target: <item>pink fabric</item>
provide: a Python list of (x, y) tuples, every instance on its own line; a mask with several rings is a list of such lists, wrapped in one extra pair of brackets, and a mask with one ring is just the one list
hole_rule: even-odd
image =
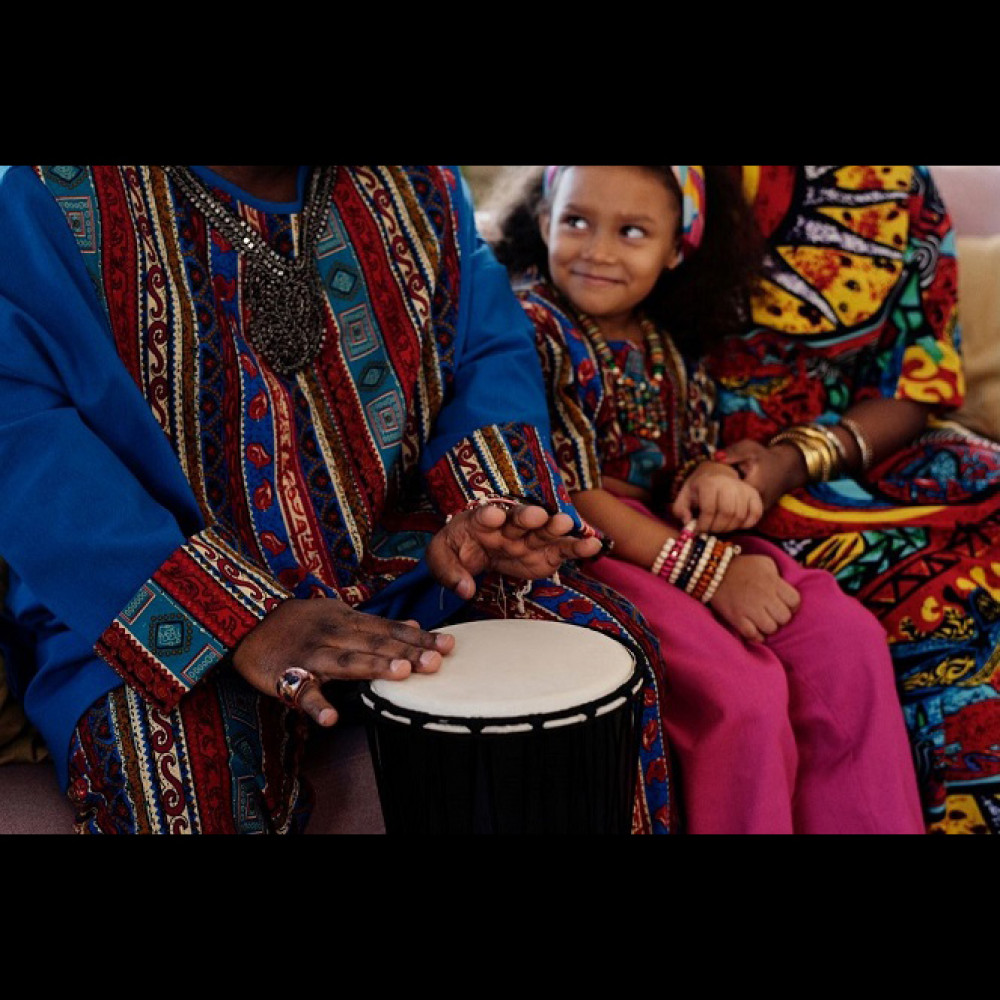
[[(783, 577), (802, 594), (802, 603), (791, 621), (763, 644), (744, 641), (702, 604), (642, 568), (610, 557), (596, 561), (589, 572), (637, 604), (660, 639), (666, 667), (665, 726), (678, 760), (686, 829), (692, 833), (867, 833), (924, 833), (915, 774), (882, 625), (859, 603), (843, 593), (830, 573), (803, 568), (771, 544), (748, 536), (737, 537), (744, 552), (770, 555), (778, 564)], [(625, 501), (650, 517), (648, 509), (633, 501)]]

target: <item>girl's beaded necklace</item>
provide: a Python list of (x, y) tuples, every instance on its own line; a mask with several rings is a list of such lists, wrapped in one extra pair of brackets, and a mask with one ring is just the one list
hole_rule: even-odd
[(603, 368), (609, 374), (616, 408), (623, 432), (646, 439), (658, 440), (674, 420), (669, 420), (663, 397), (663, 385), (667, 371), (664, 341), (652, 322), (644, 317), (639, 320), (651, 378), (634, 378), (621, 369), (595, 321), (591, 317), (579, 314), (580, 324), (595, 350)]

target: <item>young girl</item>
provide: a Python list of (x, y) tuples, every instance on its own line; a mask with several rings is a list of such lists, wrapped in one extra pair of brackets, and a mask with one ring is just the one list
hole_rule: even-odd
[(774, 546), (744, 534), (762, 515), (761, 497), (714, 448), (713, 392), (697, 358), (735, 324), (756, 265), (754, 232), (738, 188), (723, 168), (692, 166), (556, 166), (544, 168), (501, 220), (496, 252), (512, 272), (523, 306), (533, 322), (550, 393), (555, 451), (576, 507), (614, 544), (611, 555), (594, 562), (591, 572), (637, 604), (661, 639), (669, 684), (665, 725), (678, 760), (687, 830), (696, 833), (920, 833), (923, 829), (914, 773), (883, 628), (825, 572), (804, 569)]

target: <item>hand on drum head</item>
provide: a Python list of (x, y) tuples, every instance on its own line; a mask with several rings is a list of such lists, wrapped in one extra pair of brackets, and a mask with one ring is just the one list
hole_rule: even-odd
[(489, 505), (457, 514), (436, 535), (427, 550), (428, 565), (435, 577), (444, 585), (467, 600), (476, 592), (474, 576), (489, 569), (522, 579), (539, 579), (549, 577), (568, 559), (591, 558), (600, 551), (600, 541), (595, 538), (582, 539), (571, 536), (573, 521), (567, 514), (550, 515), (543, 507), (520, 505), (507, 509)]
[(299, 668), (310, 672), (317, 680), (303, 685), (296, 704), (320, 725), (331, 726), (337, 721), (337, 712), (322, 693), (320, 686), (328, 681), (384, 678), (401, 681), (412, 672), (432, 673), (439, 669), (443, 658), (454, 646), (453, 636), (424, 631), (414, 622), (398, 622), (359, 612), (335, 599), (290, 600), (280, 605), (246, 636), (236, 649), (233, 659), (234, 668), (255, 688), (271, 696), (277, 696), (276, 684), (288, 668)]

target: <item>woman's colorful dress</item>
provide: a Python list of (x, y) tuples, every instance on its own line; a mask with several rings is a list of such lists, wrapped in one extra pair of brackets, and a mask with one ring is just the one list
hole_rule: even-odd
[[(451, 617), (501, 616), (495, 581), (486, 580), (472, 608), (433, 582), (421, 556), (447, 514), (488, 493), (518, 495), (556, 509), (567, 500), (547, 451), (547, 412), (529, 329), (498, 263), (476, 234), (471, 204), (454, 168), (340, 167), (315, 255), (325, 297), (326, 343), (317, 358), (295, 376), (279, 375), (246, 337), (245, 260), (160, 167), (38, 166), (0, 170), (0, 465), (5, 471), (0, 547), (11, 573), (0, 634), (27, 712), (44, 735), (81, 814), (139, 824), (112, 779), (147, 791), (143, 829), (293, 829), (301, 806), (294, 769), (297, 736), (276, 699), (259, 697), (224, 661), (234, 645), (283, 599), (321, 597), (432, 627)], [(568, 621), (615, 634), (646, 664), (658, 661), (654, 642), (621, 599), (567, 567), (559, 582), (537, 581), (526, 600), (527, 615)], [(635, 828), (669, 831), (671, 800), (656, 677), (647, 669), (643, 768)], [(222, 199), (283, 255), (296, 255), (308, 168), (300, 169), (298, 201), (278, 204), (255, 199), (205, 168), (194, 168)]]
[(876, 615), (887, 631), (931, 831), (1000, 832), (1000, 446), (946, 420), (964, 396), (957, 305), (957, 261), (952, 224), (927, 168), (908, 166), (743, 166), (744, 185), (769, 246), (770, 274), (754, 301), (746, 335), (728, 340), (708, 362), (718, 383), (722, 443), (748, 438), (762, 442), (787, 425), (815, 420), (834, 421), (853, 403), (868, 398), (906, 399), (932, 405), (939, 417), (917, 441), (882, 463), (860, 482), (850, 479), (809, 487), (786, 497), (764, 518), (760, 531), (805, 565), (826, 568)]

